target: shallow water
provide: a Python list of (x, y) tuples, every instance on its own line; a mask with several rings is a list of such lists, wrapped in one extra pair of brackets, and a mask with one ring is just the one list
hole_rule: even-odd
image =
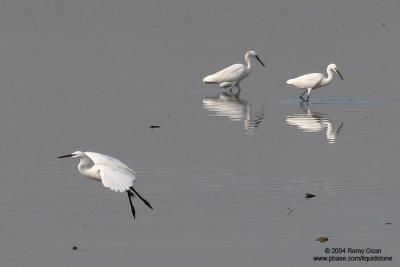
[[(383, 256), (393, 256), (394, 261), (383, 266), (397, 266), (400, 228), (399, 163), (400, 147), (398, 143), (400, 94), (397, 77), (399, 57), (400, 25), (398, 1), (267, 1), (200, 1), (189, 3), (176, 0), (158, 1), (34, 0), (2, 1), (0, 8), (0, 123), (1, 127), (0, 144), (0, 261), (2, 266), (307, 266), (314, 264), (312, 256), (324, 256), (326, 247), (381, 248)], [(138, 172), (138, 189), (155, 206), (153, 212), (137, 202), (137, 220), (132, 219), (127, 198), (79, 176), (75, 161), (55, 158), (78, 149), (102, 152), (118, 157)], [(226, 65), (243, 61), (244, 51), (255, 49), (267, 66), (266, 70), (256, 64), (253, 74), (241, 84), (243, 90), (239, 96), (224, 94), (216, 87), (202, 85), (202, 77)], [(344, 81), (335, 78), (332, 85), (312, 92), (310, 107), (299, 105), (297, 97), (301, 92), (284, 84), (287, 79), (308, 72), (321, 72), (333, 60), (344, 74)], [(322, 245), (314, 239), (326, 235), (330, 240)], [(305, 193), (316, 194), (315, 198), (305, 200)], [(154, 124), (161, 128), (148, 128)]]

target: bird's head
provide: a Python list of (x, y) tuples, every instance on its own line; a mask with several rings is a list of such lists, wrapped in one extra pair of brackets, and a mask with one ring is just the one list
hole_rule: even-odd
[(341, 73), (336, 65), (337, 64), (332, 63), (328, 65), (328, 68), (334, 70), (343, 81), (343, 77)]
[(73, 153), (57, 157), (60, 158), (68, 158), (66, 157), (75, 158), (80, 158), (84, 157), (84, 153), (81, 151), (77, 151), (73, 152)]
[(255, 51), (251, 50), (247, 52), (246, 55), (247, 56), (251, 56), (257, 59), (262, 66), (265, 67), (265, 65), (261, 60)]

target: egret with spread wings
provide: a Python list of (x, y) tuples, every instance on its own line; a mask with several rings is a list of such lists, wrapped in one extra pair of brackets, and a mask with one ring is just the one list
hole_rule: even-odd
[[(333, 78), (333, 71), (335, 71), (343, 81), (343, 78), (339, 70), (336, 65), (337, 64), (332, 63), (327, 66), (327, 70), (328, 76), (324, 78), (324, 75), (320, 73), (312, 73), (303, 75), (296, 78), (287, 80), (287, 84), (293, 85), (301, 89), (304, 89), (303, 93), (299, 96), (302, 101), (308, 102), (310, 95), (311, 91), (317, 88), (328, 85), (332, 82)], [(307, 97), (305, 100), (303, 97), (305, 93), (307, 93)]]
[(250, 75), (252, 70), (251, 62), (251, 58), (257, 59), (262, 66), (265, 67), (264, 63), (263, 63), (255, 51), (248, 51), (245, 55), (245, 59), (247, 66), (243, 64), (236, 64), (232, 65), (213, 74), (206, 76), (203, 80), (204, 83), (209, 84), (218, 84), (222, 88), (229, 88), (230, 92), (236, 86), (240, 92), (240, 85), (239, 85), (242, 80)]
[(132, 202), (132, 198), (136, 196), (143, 201), (145, 205), (152, 209), (153, 209), (149, 202), (142, 197), (134, 188), (133, 184), (136, 178), (135, 172), (125, 164), (119, 160), (110, 156), (94, 152), (88, 152), (76, 151), (71, 154), (58, 157), (59, 158), (65, 158), (70, 157), (79, 159), (78, 169), (81, 175), (94, 180), (101, 181), (105, 187), (117, 192), (126, 192), (128, 196), (133, 217), (135, 218), (135, 209)]

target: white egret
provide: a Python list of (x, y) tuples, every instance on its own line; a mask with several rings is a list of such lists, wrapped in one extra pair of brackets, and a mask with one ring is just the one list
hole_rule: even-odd
[(252, 70), (251, 67), (251, 57), (255, 57), (264, 68), (265, 66), (264, 64), (258, 56), (256, 52), (252, 51), (248, 51), (245, 55), (245, 59), (247, 66), (243, 64), (236, 64), (232, 65), (213, 74), (206, 76), (203, 80), (204, 83), (209, 84), (218, 84), (222, 88), (230, 88), (230, 92), (236, 86), (240, 92), (241, 89), (239, 83), (245, 78), (249, 76)]
[(153, 209), (149, 202), (146, 200), (134, 189), (133, 184), (135, 180), (135, 172), (125, 164), (116, 158), (98, 153), (92, 152), (75, 151), (71, 154), (58, 157), (59, 158), (65, 158), (70, 157), (79, 159), (78, 169), (81, 175), (94, 180), (101, 181), (105, 187), (117, 192), (127, 192), (133, 217), (135, 218), (135, 209), (132, 203), (132, 197), (138, 196), (150, 209)]
[[(324, 75), (320, 73), (312, 73), (303, 75), (296, 78), (291, 79), (287, 80), (287, 84), (293, 85), (299, 88), (304, 89), (303, 93), (299, 96), (302, 101), (308, 102), (311, 91), (317, 88), (328, 85), (332, 82), (333, 78), (333, 71), (335, 71), (343, 81), (343, 77), (340, 72), (336, 65), (337, 64), (332, 63), (327, 66), (327, 70), (328, 76), (324, 78)], [(307, 97), (306, 99), (302, 98), (307, 91)]]

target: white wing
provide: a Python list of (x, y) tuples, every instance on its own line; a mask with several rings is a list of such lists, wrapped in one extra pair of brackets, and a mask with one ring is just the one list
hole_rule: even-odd
[(131, 169), (131, 168), (121, 161), (120, 160), (110, 156), (94, 152), (84, 152), (93, 162), (95, 164), (103, 164), (121, 168), (126, 169), (135, 174), (135, 171)]
[(221, 70), (214, 74), (208, 76), (203, 79), (204, 82), (209, 83), (213, 83), (232, 82), (236, 82), (241, 76), (245, 70), (245, 66), (242, 64), (234, 64), (222, 70)]
[(219, 83), (219, 87), (224, 88), (228, 88), (234, 85), (234, 82), (221, 82), (223, 83)]
[(293, 79), (288, 80), (287, 83), (293, 85), (297, 87), (306, 89), (309, 88), (313, 88), (317, 86), (321, 81), (323, 77), (324, 76), (320, 73), (311, 73), (309, 74), (303, 75)]
[(119, 192), (124, 192), (129, 189), (132, 185), (134, 180), (135, 180), (135, 175), (133, 174), (128, 170), (124, 168), (117, 168), (108, 166), (103, 164), (99, 164), (98, 167), (100, 171), (100, 174), (102, 182), (104, 186), (109, 188), (114, 191)]

